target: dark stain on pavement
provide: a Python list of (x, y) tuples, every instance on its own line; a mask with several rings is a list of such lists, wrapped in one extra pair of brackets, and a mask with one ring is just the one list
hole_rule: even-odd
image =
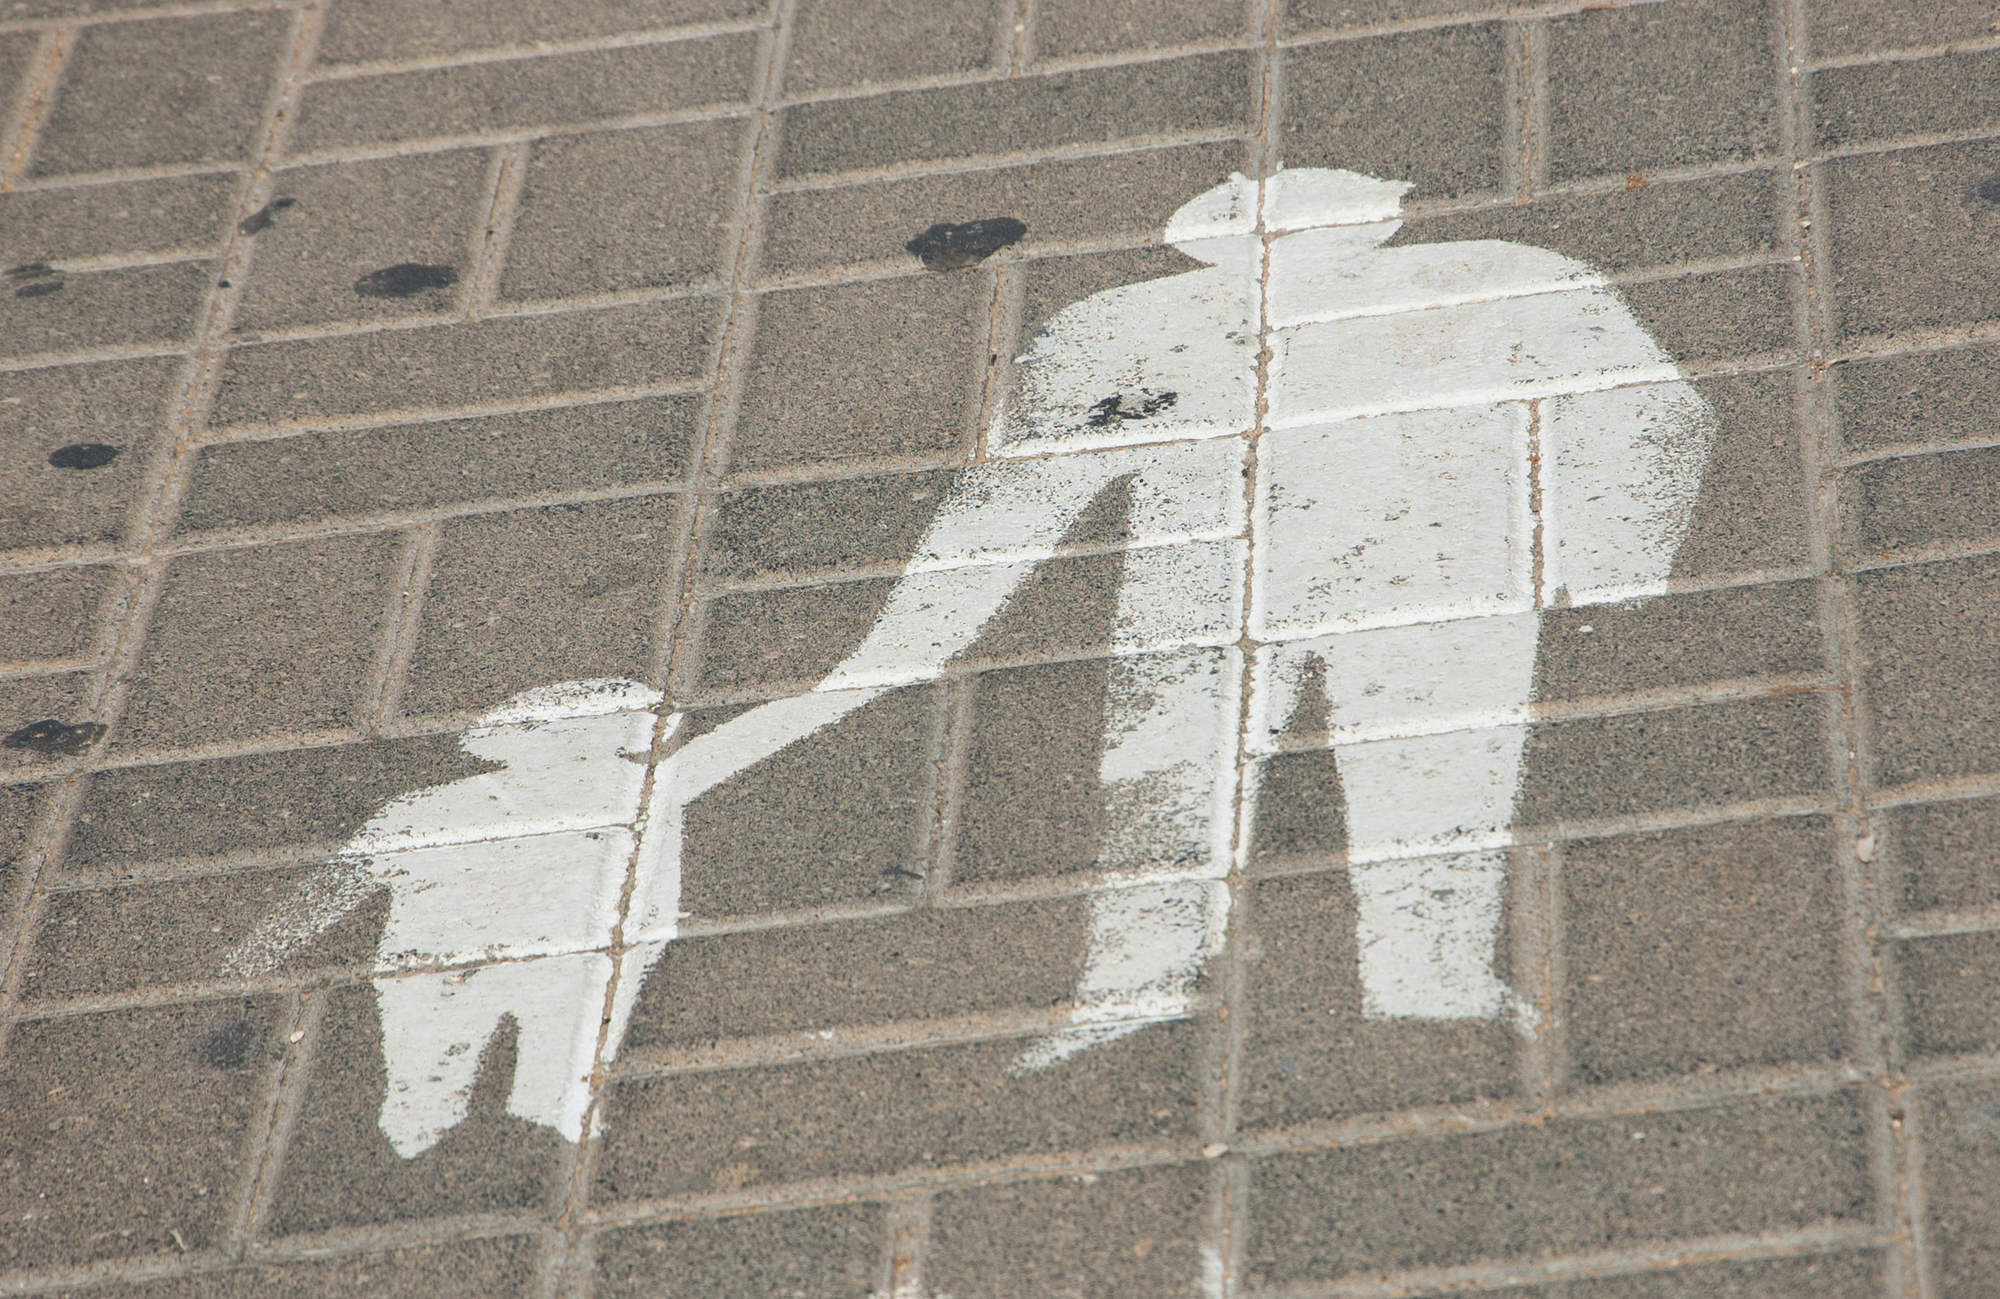
[(79, 443), (61, 447), (51, 452), (47, 458), (49, 465), (59, 469), (83, 470), (96, 469), (112, 463), (122, 451), (121, 447), (98, 443)]
[(1978, 182), (1973, 188), (1973, 195), (1987, 206), (2000, 206), (2000, 175), (1995, 175)]
[(45, 719), (17, 729), (0, 740), (0, 747), (54, 756), (80, 756), (105, 733), (105, 726), (97, 723), (69, 724), (57, 719)]
[(401, 263), (368, 273), (355, 281), (354, 290), (360, 296), (406, 298), (428, 291), (446, 288), (458, 282), (457, 272), (452, 267), (414, 263)]
[(5, 279), (17, 283), (13, 296), (24, 298), (32, 298), (50, 295), (61, 290), (65, 283), (60, 273), (44, 260), (10, 267), (4, 273)]
[(982, 219), (964, 223), (935, 223), (904, 245), (908, 251), (918, 256), (927, 269), (942, 271), (958, 269), (978, 264), (999, 250), (1018, 242), (1027, 232), (1026, 224), (1013, 216)]
[(278, 212), (295, 205), (296, 200), (289, 197), (280, 197), (272, 200), (250, 216), (243, 219), (238, 226), (239, 233), (246, 235), (253, 235), (273, 226)]
[(195, 1048), (194, 1054), (200, 1062), (218, 1069), (232, 1069), (241, 1067), (246, 1063), (258, 1036), (257, 1027), (247, 1020), (237, 1020), (207, 1034)]
[(1086, 422), (1091, 427), (1110, 427), (1129, 421), (1143, 420), (1171, 408), (1177, 400), (1177, 392), (1167, 391), (1155, 394), (1142, 391), (1135, 406), (1125, 406), (1125, 394), (1115, 394), (1100, 401), (1093, 406)]

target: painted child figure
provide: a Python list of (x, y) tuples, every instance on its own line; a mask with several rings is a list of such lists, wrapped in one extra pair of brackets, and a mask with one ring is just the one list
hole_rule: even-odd
[[(348, 891), (395, 889), (378, 983), (391, 1088), (381, 1124), (402, 1154), (416, 1154), (462, 1116), (474, 1057), (505, 1013), (523, 1035), (510, 1111), (580, 1139), (596, 1051), (614, 1055), (644, 976), (676, 932), (684, 809), (718, 784), (896, 687), (936, 679), (977, 637), (1101, 492), (1122, 481), (1130, 504), (1100, 776), (1106, 811), (1089, 947), (1071, 1027), (1029, 1045), (1015, 1067), (1047, 1068), (1080, 1049), (1189, 1013), (1192, 985), (1225, 933), (1229, 874), (1253, 821), (1256, 789), (1237, 786), (1291, 715), (1307, 675), (1323, 676), (1345, 801), (1366, 1014), (1376, 1017), (1531, 1019), (1491, 970), (1542, 609), (1659, 593), (1690, 516), (1712, 433), (1708, 408), (1591, 268), (1548, 251), (1493, 240), (1390, 248), (1405, 185), (1343, 171), (1297, 169), (1259, 183), (1236, 177), (1184, 205), (1164, 234), (1203, 268), (1097, 294), (1059, 313), (1029, 345), (984, 461), (959, 476), (865, 641), (809, 694), (763, 704), (689, 741), (658, 765), (643, 809), (638, 767), (613, 755), (642, 748), (653, 693), (627, 682), (573, 683), (520, 697), (466, 740), (510, 767), (472, 780), (508, 786), (504, 797), (458, 782), (392, 803), (351, 846), (372, 863)], [(282, 949), (286, 934), (324, 926), (303, 914), (278, 916), (245, 952)], [(465, 974), (421, 966), (470, 959), (522, 962)], [(568, 888), (557, 899), (546, 881), (560, 859)], [(1252, 654), (1249, 709), (1241, 708), (1244, 653)], [(411, 873), (416, 852), (453, 857)]]

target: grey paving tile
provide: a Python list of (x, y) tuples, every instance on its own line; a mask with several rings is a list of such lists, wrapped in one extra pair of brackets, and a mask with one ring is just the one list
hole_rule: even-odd
[(740, 33), (709, 38), (319, 81), (305, 89), (291, 148), (304, 154), (369, 143), (471, 136), (554, 128), (636, 116), (747, 103), (759, 45), (754, 34)]
[(2000, 202), (1982, 196), (2000, 172), (2000, 143), (1982, 142), (1841, 158), (1822, 164), (1839, 326), (1845, 337), (1972, 324), (1993, 318), (2000, 290)]
[(787, 94), (800, 95), (859, 85), (892, 83), (930, 77), (962, 76), (992, 69), (1013, 41), (1002, 42), (1001, 26), (1011, 28), (1014, 11), (995, 0), (940, 7), (920, 0), (802, 0), (783, 78)]
[(1839, 966), (1842, 899), (1830, 826), (1816, 817), (1586, 841), (1563, 851), (1564, 1008), (1571, 1079), (1582, 1085), (1652, 1079), (1735, 1067), (1835, 1060), (1846, 1055)]
[(1260, 761), (1254, 769), (1258, 792), (1251, 841), (1251, 854), (1257, 861), (1274, 861), (1288, 857), (1323, 855), (1343, 851), (1347, 846), (1347, 806), (1336, 753), (1329, 749), (1280, 754)]
[(237, 348), (229, 355), (216, 403), (215, 425), (321, 419), (439, 405), (456, 406), (605, 390), (690, 384), (710, 367), (711, 335), (718, 322), (717, 305), (702, 298), (521, 318), (492, 318), (473, 324), (380, 332)]
[(468, 50), (598, 38), (630, 32), (662, 30), (680, 26), (741, 21), (762, 16), (767, 7), (761, 0), (614, 0), (582, 7), (557, 0), (533, 0), (500, 8), (475, 0), (447, 0), (414, 8), (401, 0), (354, 0), (333, 11), (317, 52), (324, 63), (346, 63), (441, 54)]
[(94, 653), (103, 602), (112, 593), (117, 578), (112, 570), (101, 567), (78, 567), (14, 574), (0, 579), (0, 662), (21, 663), (78, 659)]
[(936, 161), (1185, 133), (1243, 131), (1253, 123), (1257, 93), (1253, 62), (1248, 55), (1229, 52), (1092, 70), (806, 104), (784, 112), (778, 172), (785, 177), (864, 170), (899, 163)]
[(1582, 195), (1549, 195), (1529, 202), (1410, 220), (1387, 242), (1390, 247), (1478, 239), (1500, 239), (1558, 251), (1611, 274), (1690, 262), (1772, 253), (1779, 225), (1789, 211), (1790, 200), (1781, 187), (1782, 174), (1774, 171), (1751, 172)]
[(1507, 1296), (1511, 1299), (1873, 1299), (1882, 1292), (1885, 1271), (1882, 1258), (1872, 1251), (1716, 1263), (1679, 1267), (1665, 1272), (1653, 1267), (1641, 1272), (1536, 1286), (1514, 1286), (1458, 1292), (1475, 1296)]
[(1010, 216), (1022, 221), (1028, 231), (1007, 255), (1032, 254), (1063, 241), (1104, 240), (1153, 241), (1179, 206), (1248, 166), (1242, 141), (1141, 150), (1105, 158), (1057, 161), (823, 189), (786, 191), (773, 196), (760, 253), (766, 276), (802, 274), (853, 264), (901, 263), (913, 269), (920, 263), (905, 245), (931, 225)]
[[(0, 745), (0, 778), (28, 777), (67, 766), (72, 759), (88, 752), (104, 734), (103, 728), (88, 719), (96, 693), (95, 673), (76, 672), (0, 679), (0, 733), (8, 742)], [(16, 743), (16, 736), (29, 740), (24, 744)]]
[(12, 1268), (80, 1264), (95, 1260), (178, 1255), (175, 1231), (192, 1251), (221, 1245), (251, 1150), (273, 1064), (283, 1052), (283, 1007), (276, 998), (252, 998), (25, 1022), (13, 1026), (0, 1074), (0, 1128), (9, 1157), (9, 1176), (0, 1186), (0, 1264)]
[(1963, 441), (2000, 440), (2000, 349), (1965, 348), (1933, 353), (1917, 353), (1838, 365), (1832, 369), (1838, 400), (1840, 447), (1850, 455), (1870, 455), (1905, 448), (1944, 446)]
[(1802, 354), (1803, 344), (1795, 322), (1801, 293), (1797, 272), (1791, 265), (1779, 264), (1642, 282), (1622, 286), (1619, 291), (1648, 333), (1684, 368), (1708, 368), (1735, 362), (1768, 361)]
[(1877, 780), (1886, 785), (1964, 775), (2000, 768), (2000, 741), (1992, 724), (2000, 699), (1990, 668), (1996, 648), (1991, 606), (2000, 559), (1985, 557), (1864, 573), (1858, 580), (1858, 613), (1863, 659), (1863, 676)]
[(515, 1032), (509, 1019), (479, 1047), (480, 1061), (463, 1120), (441, 1134), (434, 1145), (410, 1159), (401, 1159), (377, 1125), (387, 1084), (374, 990), (363, 987), (328, 991), (326, 1011), (310, 1043), (312, 1065), (304, 1102), (284, 1156), (268, 1230), (274, 1236), (448, 1215), (510, 1210), (552, 1212), (560, 1202), (560, 1174), (566, 1143), (552, 1130), (504, 1112), (516, 1062)]
[[(13, 876), (7, 874), (19, 864), (34, 820), (41, 806), (48, 787), (36, 784), (0, 785), (0, 888), (10, 888)], [(0, 892), (0, 897), (8, 896), (7, 892)]]
[[(18, 423), (10, 416), (11, 435), (0, 440), (0, 475), (14, 487), (0, 503), (0, 549), (21, 549), (111, 542), (124, 534), (128, 514), (144, 481), (149, 453), (166, 424), (180, 362), (166, 358), (25, 370), (0, 375), (0, 408), (21, 411)], [(116, 448), (118, 454), (105, 461), (104, 447)]]
[(1112, 665), (1108, 660), (1093, 659), (982, 674), (974, 686), (974, 722), (968, 750), (966, 783), (953, 852), (953, 874), (960, 881), (978, 883), (1044, 874), (1089, 871), (1096, 861), (1103, 834), (1105, 809), (1099, 781), (1107, 694)]
[(685, 692), (696, 699), (771, 692), (816, 684), (864, 638), (894, 587), (894, 578), (729, 595), (706, 602), (699, 613), (700, 657)]
[(1098, 870), (1109, 824), (1109, 803), (1100, 776), (1114, 659), (1078, 659), (1073, 661), (984, 673), (973, 684), (973, 720), (952, 867), (954, 878), (967, 883), (993, 883)]
[(148, 862), (240, 854), (323, 855), (336, 851), (385, 803), (397, 796), (492, 769), (490, 765), (463, 752), (454, 735), (438, 735), (107, 771), (93, 776), (69, 840), (62, 868), (70, 877), (96, 880), (128, 873)]
[(1162, 1166), (1041, 1181), (1008, 1183), (942, 1194), (934, 1206), (924, 1284), (961, 1299), (1056, 1299), (1085, 1294), (1110, 1299), (1189, 1299), (1205, 1293), (1203, 1247), (1211, 1180), (1208, 1168), (1198, 1164)]
[[(696, 917), (745, 916), (859, 902), (894, 902), (912, 897), (911, 887), (921, 873), (931, 813), (931, 787), (938, 759), (931, 738), (937, 701), (931, 688), (894, 691), (720, 784), (689, 807), (685, 825), (681, 907)], [(730, 714), (695, 714), (693, 726), (704, 731)]]
[(179, 514), (179, 528), (194, 531), (443, 508), (477, 501), (642, 485), (673, 486), (686, 482), (699, 436), (700, 403), (697, 398), (667, 396), (273, 440), (215, 444), (203, 448)]
[(1410, 203), (1493, 192), (1500, 184), (1502, 127), (1502, 39), (1497, 23), (1421, 31), (1292, 48), (1284, 52), (1283, 165), (1344, 168), (1381, 178), (1411, 182)]
[(39, 43), (39, 33), (28, 31), (0, 34), (0, 94), (5, 94), (7, 103), (14, 103), (21, 94)]
[(1044, 1011), (1069, 1004), (1083, 969), (1089, 903), (1079, 898), (1012, 905), (928, 909), (886, 918), (681, 939), (669, 945), (647, 978), (621, 1056), (630, 1062), (635, 1050), (659, 1046), (691, 1046), (727, 1038), (993, 1013)]
[(26, 895), (30, 865), (24, 858), (24, 849), (43, 795), (49, 789), (61, 786), (0, 785), (0, 931), (11, 944), (19, 937), (29, 899)]
[(122, 348), (191, 346), (200, 316), (218, 271), (216, 262), (191, 261), (81, 273), (56, 272), (11, 280), (12, 293), (0, 321), (0, 355), (26, 357)]
[[(59, 891), (48, 896), (22, 970), (23, 1002), (30, 1006), (73, 999), (110, 996), (229, 980), (228, 958), (277, 907), (320, 868), (226, 873), (161, 883)], [(372, 964), (389, 897), (384, 892), (285, 959), (279, 970), (309, 979), (317, 971), (363, 968)]]
[(1405, 0), (1285, 0), (1282, 33), (1289, 36), (1385, 25), (1466, 14), (1485, 16), (1493, 13), (1536, 7), (1532, 0)]
[(886, 1205), (864, 1203), (755, 1213), (721, 1218), (676, 1220), (606, 1233), (595, 1240), (596, 1267), (593, 1294), (609, 1299), (633, 1299), (664, 1294), (708, 1295), (721, 1299), (759, 1299), (771, 1295), (810, 1295), (817, 1299), (867, 1299), (878, 1292), (887, 1232)]
[[(255, 237), (255, 256), (232, 324), (238, 333), (375, 317), (458, 312), (472, 266), (475, 240), (489, 208), (486, 153), (469, 150), (284, 170), (270, 178), (276, 202), (290, 202)], [(399, 265), (426, 271), (397, 278), (377, 274)]]
[(2000, 903), (2000, 881), (1989, 867), (2000, 847), (2000, 799), (1980, 798), (1888, 808), (1874, 813), (1874, 823), (1900, 879), (1900, 910), (1913, 911), (1938, 909), (1968, 911)]
[(1192, 1136), (1201, 1086), (1201, 1045), (1208, 1026), (1185, 1021), (1154, 1026), (1047, 1068), (1015, 1073), (1010, 1067), (1034, 1039), (1004, 1039), (775, 1067), (720, 1070), (628, 1080), (615, 1085), (608, 1096), (593, 1198), (601, 1203), (637, 1197), (745, 1187), (835, 1174), (858, 1175), (1114, 1144), (1185, 1142)]
[(123, 748), (237, 743), (260, 735), (352, 726), (389, 614), (400, 538), (368, 535), (195, 554), (172, 560), (115, 742)]
[(1549, 178), (1558, 182), (1594, 175), (1643, 173), (1665, 168), (1740, 161), (1773, 153), (1778, 145), (1780, 58), (1773, 48), (1779, 26), (1767, 9), (1726, 0), (1673, 0), (1666, 4), (1585, 12), (1548, 22)]
[(1247, 951), (1241, 1124), (1248, 1128), (1278, 1127), (1361, 1114), (1510, 1096), (1518, 1089), (1511, 1029), (1496, 1021), (1474, 1020), (1427, 1022), (1363, 1017), (1355, 898), (1346, 873), (1337, 873), (1257, 882), (1248, 900), (1246, 932), (1255, 934)]
[(728, 273), (737, 202), (735, 192), (748, 137), (747, 123), (727, 121), (560, 137), (538, 143), (532, 152), (501, 285), (506, 298), (558, 298), (585, 294), (720, 283)]
[(1015, 353), (1057, 312), (1102, 290), (1158, 279), (1197, 268), (1202, 264), (1171, 247), (1152, 247), (1052, 258), (1031, 262), (1019, 271), (1023, 282), (1021, 318)]
[(1830, 791), (1833, 767), (1825, 732), (1827, 703), (1819, 694), (1798, 694), (1769, 699), (1536, 725), (1530, 729), (1516, 809), (1516, 822), (1531, 824), (1643, 814), (1750, 800), (1821, 795)]
[(1993, 107), (2000, 92), (2000, 56), (1987, 52), (1825, 69), (1811, 76), (1814, 140), (1821, 150), (1835, 150), (1870, 140), (1985, 130), (2000, 122), (2000, 114)]
[(1798, 376), (1790, 371), (1699, 379), (1693, 385), (1716, 415), (1716, 437), (1701, 483), (1688, 533), (1674, 556), (1674, 576), (1711, 577), (1806, 567), (1810, 559), (1808, 535), (1810, 493), (1806, 483), (1794, 406)]
[(863, 284), (766, 294), (758, 304), (756, 344), (730, 458), (732, 473), (754, 473), (867, 459), (942, 458), (969, 444), (985, 371), (989, 290), (978, 273), (924, 274)]
[(1893, 50), (1943, 45), (1992, 35), (1992, 13), (1975, 0), (1926, 0), (1886, 9), (1864, 0), (1815, 0), (1808, 12), (1815, 57), (1831, 58)]
[(668, 599), (681, 506), (674, 496), (485, 514), (452, 521), (442, 529), (403, 705), (406, 712), (477, 711), (497, 705), (519, 690), (566, 680), (648, 677), (655, 627)]
[(2000, 933), (1961, 933), (1905, 940), (1895, 945), (1896, 978), (1901, 997), (1905, 1043), (1910, 1056), (1921, 1057), (1992, 1052), (2000, 1047), (2000, 1019), (1992, 1006), (1991, 990), (2000, 975)]
[(8, 0), (5, 11), (6, 21), (28, 21), (51, 18), (86, 17), (108, 13), (143, 12), (161, 8), (182, 7), (178, 0)]
[(254, 159), (261, 124), (276, 84), (291, 25), (285, 11), (251, 11), (83, 27), (30, 163), (29, 173), (39, 176), (174, 164), (246, 163)]
[(1254, 24), (1251, 6), (1224, 0), (1045, 0), (1036, 6), (1029, 55), (1032, 60), (1056, 60), (1209, 42), (1248, 41)]
[(394, 1250), (369, 1250), (333, 1257), (245, 1266), (144, 1283), (95, 1287), (85, 1293), (116, 1299), (412, 1299), (523, 1299), (534, 1291), (537, 1242), (531, 1237), (505, 1236), (433, 1242)]
[(201, 174), (106, 185), (16, 190), (0, 198), (0, 258), (12, 266), (42, 261), (203, 248), (220, 244), (227, 235), (242, 178), (233, 174)]
[(1924, 1088), (1917, 1095), (1925, 1143), (1927, 1229), (1933, 1281), (1942, 1295), (1977, 1295), (2000, 1281), (2000, 1204), (1994, 1197), (1994, 1172), (2000, 1164), (2000, 1091), (1990, 1079)]
[(1626, 604), (1544, 612), (1535, 675), (1535, 697), (1548, 702), (1770, 675), (1810, 674), (1827, 670), (1814, 585), (1801, 581), (1688, 594)]
[(1857, 1225), (1873, 1221), (1873, 1190), (1865, 1151), (1866, 1113), (1859, 1098), (1844, 1094), (1823, 1098), (1742, 1100), (1724, 1106), (1596, 1120), (1572, 1119), (1478, 1134), (1394, 1140), (1335, 1151), (1281, 1155), (1258, 1161), (1254, 1169), (1245, 1268), (1252, 1289), (1415, 1267), (1440, 1266), (1724, 1232), (1759, 1232), (1841, 1221)]
[(1982, 448), (1907, 456), (1869, 462), (1842, 474), (1842, 540), (1848, 556), (1865, 561), (1900, 551), (1982, 544), (2000, 533), (2000, 503), (1994, 499), (1994, 487), (2000, 483), (2000, 448)]
[(703, 582), (717, 585), (761, 578), (802, 578), (862, 568), (899, 567), (908, 561), (938, 507), (952, 476), (935, 471), (738, 489), (712, 498), (702, 565)]
[[(1063, 654), (1085, 654), (1110, 650), (1118, 629), (1118, 599), (1123, 582), (1128, 551), (1044, 561), (1016, 590), (1008, 602), (985, 626), (976, 642), (963, 654), (967, 661), (998, 662)], [(1090, 521), (1086, 515), (1063, 539), (1071, 545), (1085, 540)], [(1121, 504), (1115, 526), (1122, 530), (1124, 511)], [(1117, 537), (1086, 538), (1103, 544)]]

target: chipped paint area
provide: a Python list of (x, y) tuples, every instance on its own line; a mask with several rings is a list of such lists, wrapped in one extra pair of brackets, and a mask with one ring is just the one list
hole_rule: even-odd
[(1027, 347), (994, 427), (990, 459), (960, 474), (864, 641), (809, 694), (756, 706), (662, 757), (680, 719), (657, 717), (658, 694), (632, 682), (573, 682), (520, 696), (464, 736), (465, 749), (501, 768), (392, 802), (227, 961), (233, 974), (268, 969), (380, 888), (393, 894), (376, 976), (390, 1086), (380, 1125), (405, 1157), (462, 1119), (480, 1048), (508, 1015), (522, 1034), (509, 1111), (579, 1140), (589, 1112), (591, 1077), (618, 1048), (645, 976), (678, 932), (685, 814), (706, 792), (898, 687), (936, 680), (1000, 613), (1093, 501), (1122, 480), (1131, 499), (1099, 775), (1105, 813), (1087, 950), (1069, 1026), (1029, 1044), (1013, 1067), (1033, 1071), (1195, 1009), (1204, 966), (1226, 934), (1230, 885), (1259, 791), (1238, 775), (1278, 748), (1332, 747), (1345, 793), (1365, 1014), (1386, 1019), (1531, 1018), (1493, 971), (1542, 609), (1659, 593), (1688, 524), (1713, 432), (1708, 408), (1592, 267), (1544, 250), (1495, 241), (1389, 248), (1406, 184), (1330, 170), (1297, 170), (1260, 184), (1237, 177), (1184, 205), (1164, 234), (1201, 269), (1099, 293), (1058, 313)]

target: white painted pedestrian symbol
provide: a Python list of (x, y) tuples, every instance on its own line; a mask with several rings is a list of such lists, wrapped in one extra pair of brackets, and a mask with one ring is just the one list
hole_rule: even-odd
[[(465, 749), (503, 768), (393, 801), (354, 838), (341, 859), (230, 957), (235, 973), (269, 968), (379, 887), (393, 892), (376, 975), (389, 1086), (379, 1123), (400, 1154), (417, 1155), (463, 1117), (482, 1046), (510, 1014), (521, 1036), (509, 1112), (580, 1140), (596, 1061), (614, 1057), (645, 975), (677, 933), (685, 810), (714, 787), (895, 688), (935, 679), (968, 647), (1105, 487), (1123, 478), (1131, 504), (1100, 775), (1106, 814), (1088, 952), (1070, 1027), (1030, 1044), (1015, 1068), (1049, 1068), (1079, 1050), (1188, 1013), (1199, 970), (1223, 940), (1230, 868), (1243, 851), (1258, 791), (1237, 786), (1291, 715), (1308, 675), (1323, 678), (1346, 805), (1365, 1014), (1438, 1020), (1531, 1016), (1492, 970), (1542, 609), (1659, 594), (1686, 530), (1713, 431), (1707, 407), (1597, 273), (1557, 253), (1493, 240), (1387, 248), (1407, 184), (1313, 168), (1224, 183), (1181, 208), (1165, 237), (1204, 268), (1095, 295), (1059, 313), (1028, 347), (986, 460), (960, 475), (864, 642), (809, 694), (760, 705), (679, 746), (656, 692), (629, 682), (572, 682), (521, 695), (464, 736)], [(1246, 648), (1251, 706), (1240, 707)]]

